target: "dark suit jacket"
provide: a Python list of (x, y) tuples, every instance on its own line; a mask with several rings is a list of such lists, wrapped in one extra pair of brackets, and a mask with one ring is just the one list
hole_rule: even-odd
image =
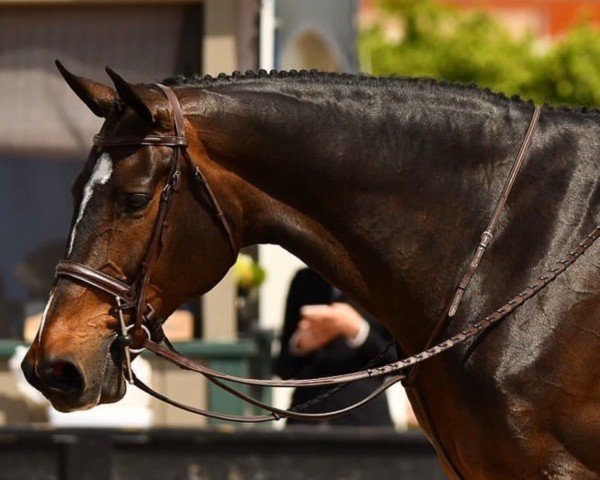
[[(331, 285), (310, 269), (303, 269), (298, 272), (291, 283), (287, 301), (284, 326), (281, 341), (281, 351), (275, 362), (275, 372), (283, 379), (295, 378), (302, 379), (348, 373), (362, 369), (388, 345), (392, 338), (385, 328), (379, 324), (370, 316), (353, 305), (370, 324), (370, 332), (364, 344), (357, 348), (351, 348), (342, 337), (307, 356), (293, 356), (289, 350), (289, 341), (296, 329), (300, 318), (300, 308), (305, 305), (320, 304), (329, 304), (335, 301), (348, 301), (343, 298), (337, 298)], [(340, 409), (362, 399), (382, 383), (382, 378), (372, 378), (351, 383), (338, 393), (303, 411), (310, 412), (322, 412)], [(392, 426), (386, 396), (382, 395), (346, 416), (327, 422), (337, 425), (359, 425)], [(297, 388), (293, 394), (292, 406), (300, 404), (330, 389), (330, 387)], [(396, 360), (395, 348), (391, 347), (379, 361), (378, 365)], [(287, 420), (289, 424), (296, 424), (305, 422)]]

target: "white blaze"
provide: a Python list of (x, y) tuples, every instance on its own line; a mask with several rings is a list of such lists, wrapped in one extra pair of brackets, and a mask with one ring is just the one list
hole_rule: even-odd
[(41, 338), (44, 326), (46, 319), (47, 313), (51, 305), (53, 298), (53, 294), (52, 292), (45, 307), (42, 316), (39, 328), (38, 335), (38, 337), (41, 341)]
[(79, 208), (78, 215), (73, 227), (70, 237), (70, 241), (67, 256), (71, 254), (73, 247), (79, 222), (82, 220), (86, 207), (92, 196), (94, 189), (97, 185), (103, 185), (107, 183), (112, 174), (112, 161), (108, 153), (103, 153), (96, 162), (90, 177), (84, 188), (82, 201)]
[[(69, 246), (67, 255), (71, 254), (73, 248), (78, 226), (83, 217), (86, 208), (91, 198), (96, 185), (102, 185), (107, 183), (112, 174), (112, 161), (108, 153), (103, 153), (99, 158), (94, 166), (92, 173), (84, 188), (82, 201), (79, 208), (78, 215), (71, 232)], [(53, 294), (52, 292), (43, 311), (37, 338), (41, 339), (42, 334), (46, 320), (47, 315), (53, 300)]]

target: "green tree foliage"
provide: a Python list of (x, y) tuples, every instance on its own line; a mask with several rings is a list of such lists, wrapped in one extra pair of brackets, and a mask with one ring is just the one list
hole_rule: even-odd
[[(495, 18), (481, 11), (461, 11), (456, 8), (437, 4), (432, 0), (375, 0), (381, 21), (368, 30), (361, 32), (359, 46), (363, 63), (377, 75), (423, 76), (465, 83), (474, 82), (480, 86), (503, 92), (508, 95), (519, 94), (524, 97), (553, 104), (600, 106), (600, 32), (583, 23), (574, 28), (561, 40), (544, 48), (532, 34), (514, 39)], [(400, 39), (395, 39), (389, 31), (401, 31)]]
[(600, 35), (598, 31), (589, 26), (581, 25), (572, 30), (563, 40), (555, 45), (538, 63), (537, 68), (533, 70), (534, 74), (531, 83), (524, 88), (525, 92), (537, 99), (545, 99), (551, 103), (560, 103), (572, 105), (581, 105), (600, 106)]

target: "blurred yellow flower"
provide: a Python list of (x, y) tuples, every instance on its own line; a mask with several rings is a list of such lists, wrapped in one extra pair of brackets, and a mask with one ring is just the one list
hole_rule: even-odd
[(233, 267), (233, 273), (239, 290), (248, 292), (253, 289), (261, 285), (265, 279), (266, 275), (264, 269), (250, 255), (244, 254), (239, 254), (236, 262)]

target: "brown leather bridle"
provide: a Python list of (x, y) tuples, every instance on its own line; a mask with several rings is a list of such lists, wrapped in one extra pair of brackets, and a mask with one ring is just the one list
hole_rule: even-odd
[[(155, 84), (166, 96), (173, 115), (174, 135), (159, 135), (107, 137), (100, 135), (94, 136), (94, 145), (98, 147), (149, 146), (169, 147), (173, 149), (173, 159), (165, 185), (162, 190), (157, 214), (149, 243), (135, 280), (129, 285), (95, 268), (67, 259), (61, 260), (56, 267), (55, 278), (66, 277), (77, 280), (111, 295), (115, 298), (121, 331), (117, 341), (124, 347), (124, 351), (129, 381), (133, 382), (130, 353), (139, 353), (142, 349), (131, 349), (133, 339), (129, 331), (142, 332), (149, 339), (154, 339), (160, 342), (166, 339), (161, 320), (156, 317), (152, 305), (147, 302), (147, 290), (154, 266), (161, 252), (173, 198), (179, 190), (182, 172), (182, 157), (187, 161), (188, 165), (194, 172), (194, 179), (200, 183), (206, 194), (207, 200), (229, 243), (234, 260), (237, 255), (238, 249), (228, 222), (218, 201), (199, 167), (193, 164), (187, 152), (188, 143), (185, 134), (185, 118), (179, 102), (171, 88), (161, 84)], [(134, 323), (125, 326), (124, 311), (133, 310)]]
[[(496, 311), (457, 334), (439, 343), (432, 345), (443, 326), (456, 311), (464, 293), (479, 264), (482, 257), (492, 238), (499, 218), (531, 143), (541, 112), (540, 108), (536, 107), (526, 135), (488, 226), (484, 232), (473, 259), (457, 288), (456, 294), (436, 327), (425, 349), (421, 352), (396, 362), (343, 375), (301, 380), (270, 380), (245, 378), (222, 373), (191, 361), (176, 351), (165, 336), (161, 320), (156, 317), (154, 310), (147, 300), (147, 289), (153, 269), (163, 246), (165, 229), (174, 196), (179, 189), (182, 173), (181, 156), (185, 158), (207, 195), (208, 202), (228, 241), (234, 258), (238, 251), (230, 226), (203, 173), (188, 156), (183, 112), (177, 97), (168, 86), (155, 84), (167, 97), (173, 114), (174, 134), (114, 137), (94, 136), (94, 145), (101, 147), (138, 146), (165, 146), (173, 149), (173, 162), (160, 199), (160, 203), (150, 242), (135, 281), (129, 285), (92, 267), (66, 259), (59, 262), (56, 268), (56, 279), (67, 277), (112, 295), (115, 299), (120, 328), (117, 341), (124, 351), (125, 374), (128, 381), (158, 399), (187, 411), (216, 419), (252, 423), (289, 418), (308, 420), (329, 419), (343, 415), (362, 406), (394, 384), (406, 379), (407, 375), (403, 371), (474, 337), (506, 317), (538, 293), (565, 271), (600, 237), (600, 224), (564, 259)], [(183, 369), (198, 372), (211, 382), (252, 405), (270, 413), (265, 415), (234, 415), (213, 412), (184, 405), (153, 390), (136, 377), (131, 367), (131, 353), (140, 353), (145, 348)], [(246, 385), (269, 387), (303, 387), (330, 386), (383, 375), (392, 375), (369, 395), (357, 403), (336, 411), (323, 413), (302, 413), (298, 411), (278, 409), (237, 390), (225, 381)], [(131, 329), (137, 332), (143, 331), (145, 336), (140, 349), (132, 349)], [(134, 321), (129, 327), (125, 324), (123, 312), (133, 310)], [(413, 368), (411, 377), (417, 372)], [(166, 346), (159, 345), (163, 340)]]

